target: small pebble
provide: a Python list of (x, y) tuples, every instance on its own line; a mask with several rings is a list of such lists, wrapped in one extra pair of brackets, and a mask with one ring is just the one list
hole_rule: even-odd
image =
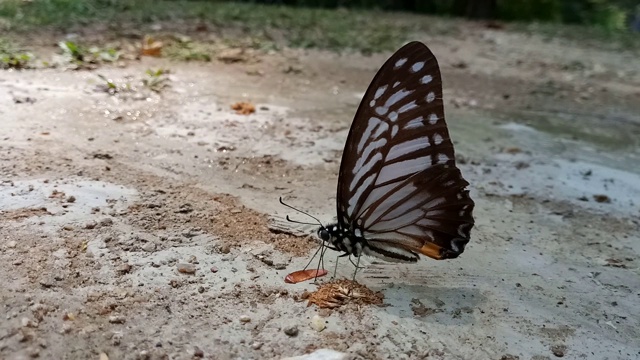
[(8, 241), (7, 247), (10, 248), (15, 248), (17, 246), (17, 242), (15, 241), (10, 241), (9, 243)]
[(311, 323), (311, 327), (316, 331), (319, 332), (323, 331), (326, 327), (326, 323), (324, 319), (318, 315), (317, 314), (312, 317)]
[(66, 322), (62, 324), (62, 327), (61, 332), (64, 334), (70, 333), (73, 329), (73, 324), (69, 322)]
[(74, 203), (76, 200), (77, 199), (73, 196), (70, 196), (65, 200), (70, 203)]
[(201, 358), (205, 357), (204, 356), (204, 351), (197, 346), (195, 346), (194, 349), (194, 354), (193, 352), (194, 357)]
[(219, 247), (219, 249), (220, 253), (225, 254), (231, 253), (230, 252), (230, 246), (228, 244), (224, 244)]
[(565, 354), (566, 350), (566, 346), (564, 345), (555, 345), (551, 346), (551, 348), (552, 353), (557, 357), (563, 357)]
[(194, 264), (186, 263), (178, 263), (177, 266), (177, 268), (180, 273), (187, 274), (195, 274), (196, 270), (196, 266)]
[(104, 218), (100, 220), (100, 225), (103, 226), (111, 226), (113, 224), (113, 220), (110, 218)]
[(125, 323), (126, 319), (122, 316), (113, 315), (115, 316), (109, 316), (109, 322), (113, 324), (121, 324)]
[(255, 342), (251, 344), (251, 348), (254, 350), (259, 350), (263, 345), (263, 343), (259, 342)]
[(132, 267), (128, 264), (120, 264), (116, 269), (117, 273), (121, 274), (126, 274), (130, 272)]
[(27, 351), (30, 357), (33, 358), (38, 358), (40, 355), (40, 351), (38, 348), (34, 347), (29, 347)]
[(36, 328), (38, 327), (38, 323), (26, 317), (24, 317), (21, 319), (21, 323), (23, 327), (27, 327)]
[(239, 317), (240, 322), (247, 323), (251, 321), (251, 318), (250, 317), (246, 315), (242, 315), (241, 317), (240, 315), (240, 319)]
[(293, 337), (297, 336), (297, 335), (299, 331), (296, 325), (284, 328), (284, 333), (288, 336)]
[(216, 267), (211, 267), (210, 270), (212, 273), (216, 273), (220, 270)]
[(84, 227), (86, 228), (84, 229), (93, 229), (97, 226), (97, 222), (92, 220), (92, 221), (87, 222)]
[(149, 242), (147, 243), (141, 247), (142, 249), (143, 250), (147, 252), (154, 252), (156, 249), (156, 244), (151, 242)]

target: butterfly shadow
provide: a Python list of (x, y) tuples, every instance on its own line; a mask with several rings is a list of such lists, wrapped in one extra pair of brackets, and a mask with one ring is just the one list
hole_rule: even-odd
[(445, 275), (405, 274), (382, 279), (378, 274), (364, 274), (361, 281), (374, 291), (381, 291), (385, 296), (385, 312), (394, 317), (419, 319), (426, 322), (433, 322), (445, 325), (458, 325), (469, 324), (477, 321), (477, 314), (483, 313), (488, 300), (481, 290), (474, 286), (475, 279), (464, 276), (458, 276), (454, 274)]

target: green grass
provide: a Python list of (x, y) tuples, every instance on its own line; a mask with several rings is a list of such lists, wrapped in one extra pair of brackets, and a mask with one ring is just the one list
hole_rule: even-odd
[[(369, 53), (395, 49), (413, 34), (420, 33), (440, 34), (455, 31), (456, 22), (441, 20), (436, 17), (365, 10), (326, 9), (263, 5), (222, 1), (145, 0), (0, 0), (0, 31), (26, 32), (56, 30), (60, 33), (89, 30), (97, 24), (106, 24), (114, 35), (127, 30), (152, 32), (149, 25), (156, 23), (170, 24), (166, 31), (196, 33), (197, 24), (207, 24), (208, 30), (227, 42), (250, 38), (251, 47), (268, 49), (284, 46), (338, 50), (349, 49)], [(506, 28), (524, 32), (537, 32), (553, 37), (564, 37), (570, 40), (585, 41), (599, 47), (640, 49), (640, 36), (629, 32), (611, 31), (594, 27), (568, 27), (557, 25), (517, 24), (508, 24)], [(194, 43), (175, 44), (169, 51), (177, 58), (206, 61), (211, 55), (209, 49), (200, 48)]]
[(508, 26), (508, 29), (516, 31), (537, 34), (550, 39), (560, 39), (577, 42), (585, 46), (589, 46), (609, 50), (619, 50), (624, 49), (638, 51), (640, 50), (640, 34), (627, 31), (618, 31), (596, 26), (587, 26), (546, 23), (513, 23)]
[(72, 41), (61, 41), (58, 45), (62, 52), (63, 57), (67, 62), (80, 68), (87, 64), (94, 64), (108, 62), (114, 62), (118, 60), (120, 56), (120, 54), (118, 50), (112, 48), (88, 47), (83, 46)]
[(14, 43), (6, 39), (0, 38), (0, 69), (10, 69), (8, 68), (19, 69), (28, 68), (32, 66), (32, 63), (35, 57), (30, 53), (26, 52), (21, 49)]
[(348, 49), (370, 52), (393, 49), (403, 42), (410, 29), (407, 25), (399, 24), (389, 18), (388, 14), (374, 11), (357, 11), (298, 8), (227, 2), (205, 1), (101, 0), (34, 0), (30, 2), (19, 0), (0, 0), (0, 19), (4, 19), (4, 27), (14, 31), (30, 31), (44, 26), (66, 31), (75, 27), (86, 27), (98, 23), (109, 24), (113, 30), (121, 29), (123, 25), (139, 25), (178, 20), (193, 24), (203, 22), (212, 25), (212, 31), (225, 35), (251, 36), (256, 42), (270, 46), (274, 44), (308, 48), (319, 48), (339, 50)]

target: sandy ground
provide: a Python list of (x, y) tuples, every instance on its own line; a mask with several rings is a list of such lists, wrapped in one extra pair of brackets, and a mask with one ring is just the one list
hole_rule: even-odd
[[(477, 223), (466, 251), (459, 259), (443, 262), (425, 260), (416, 265), (381, 264), (368, 259), (358, 281), (385, 295), (385, 306), (351, 307), (330, 311), (307, 306), (300, 296), (315, 284), (284, 284), (285, 274), (303, 267), (315, 249), (312, 227), (284, 224), (285, 214), (304, 220), (278, 203), (278, 196), (328, 222), (335, 216), (335, 192), (340, 155), (354, 111), (370, 79), (388, 54), (365, 56), (288, 50), (274, 54), (259, 54), (242, 63), (181, 63), (147, 58), (118, 67), (104, 67), (91, 71), (36, 70), (0, 72), (0, 359), (192, 359), (276, 359), (328, 348), (362, 359), (640, 359), (640, 64), (632, 53), (614, 52), (469, 24), (450, 35), (416, 34), (413, 38), (427, 42), (442, 65), (447, 118), (464, 176), (471, 182)], [(137, 83), (147, 68), (170, 68), (170, 87), (158, 94), (142, 89), (113, 96), (96, 89), (100, 73), (120, 83)], [(229, 106), (242, 99), (256, 103), (256, 114), (236, 115)], [(315, 314), (321, 316), (327, 326), (321, 333), (309, 325)], [(349, 277), (354, 268), (344, 260), (338, 268), (338, 277)], [(334, 254), (327, 255), (327, 269), (333, 269)]]

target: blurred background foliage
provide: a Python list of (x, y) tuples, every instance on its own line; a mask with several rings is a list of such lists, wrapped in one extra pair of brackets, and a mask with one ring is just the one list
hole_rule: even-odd
[[(236, 3), (271, 5), (283, 5), (292, 7), (333, 9), (340, 8), (393, 11), (402, 11), (415, 13), (462, 17), (478, 19), (530, 22), (544, 22), (589, 25), (593, 25), (610, 30), (632, 30), (640, 31), (640, 0), (635, 0), (235, 0)], [(141, 0), (0, 0), (0, 16), (19, 15), (21, 11), (35, 11), (81, 15), (89, 12), (112, 11), (127, 11), (135, 7), (147, 8), (155, 3), (160, 7), (167, 7), (166, 3), (176, 4), (183, 3), (190, 7), (195, 3), (212, 5), (216, 3), (228, 5), (234, 1), (210, 0), (161, 0), (155, 1)]]
[(270, 48), (282, 45), (305, 48), (352, 49), (367, 53), (394, 49), (412, 34), (423, 32), (440, 33), (457, 31), (445, 17), (453, 17), (489, 20), (499, 27), (507, 26), (514, 30), (540, 33), (549, 38), (562, 37), (608, 48), (640, 49), (640, 0), (237, 0), (233, 1), (213, 0), (0, 0), (0, 39), (10, 33), (56, 30), (66, 32), (94, 28), (99, 23), (115, 33), (129, 29), (144, 29), (144, 24), (173, 24), (174, 32), (204, 26), (231, 41), (243, 37), (249, 39), (253, 47)]
[(405, 11), (426, 14), (433, 14), (465, 17), (469, 18), (514, 21), (539, 21), (589, 25), (596, 25), (611, 30), (620, 30), (631, 29), (633, 24), (640, 16), (640, 2), (636, 0), (261, 0), (245, 0), (244, 2), (310, 7), (334, 8), (338, 7)]

